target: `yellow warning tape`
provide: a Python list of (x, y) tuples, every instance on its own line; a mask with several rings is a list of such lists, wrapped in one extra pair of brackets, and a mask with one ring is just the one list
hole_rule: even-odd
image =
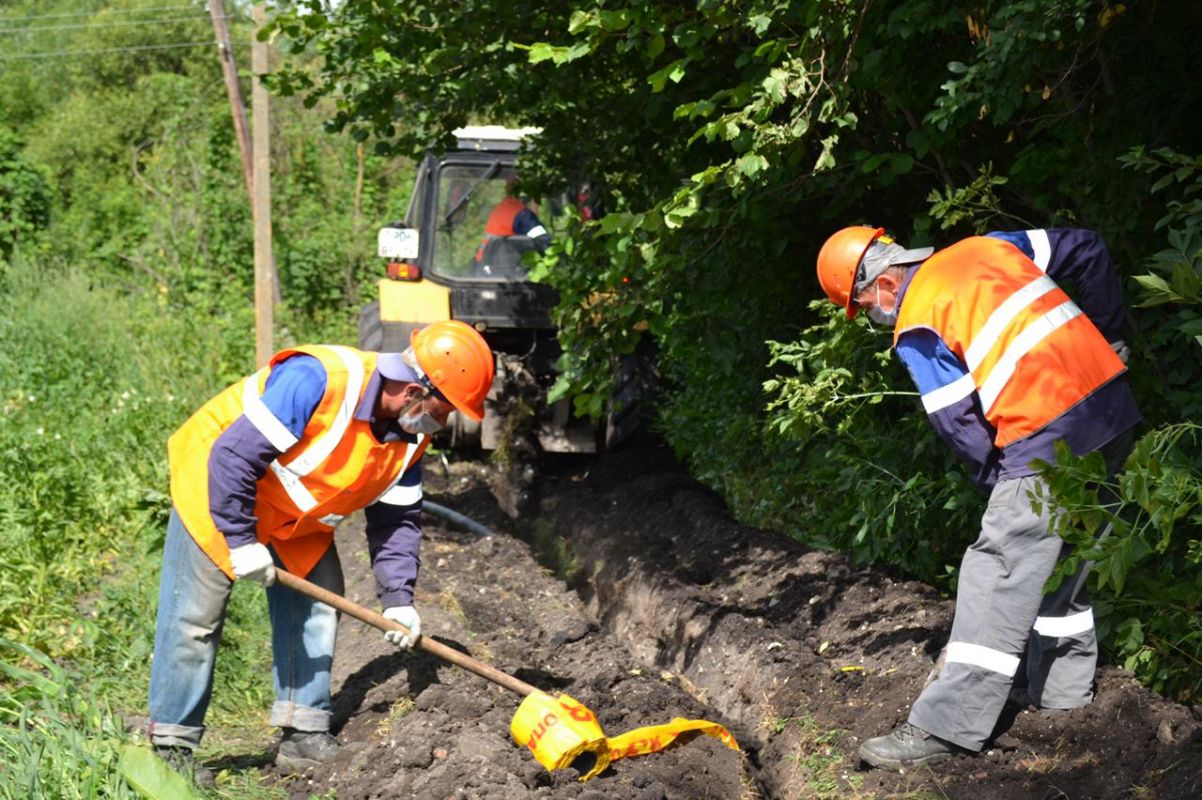
[(511, 723), (511, 733), (516, 742), (527, 747), (538, 762), (550, 771), (565, 768), (584, 753), (592, 753), (596, 761), (580, 780), (588, 780), (604, 771), (611, 763), (620, 759), (659, 751), (673, 742), (684, 732), (695, 731), (717, 738), (732, 749), (739, 750), (737, 742), (724, 726), (704, 720), (673, 719), (670, 723), (639, 728), (613, 738), (607, 738), (592, 711), (565, 693), (555, 697), (536, 691), (526, 697), (520, 705)]

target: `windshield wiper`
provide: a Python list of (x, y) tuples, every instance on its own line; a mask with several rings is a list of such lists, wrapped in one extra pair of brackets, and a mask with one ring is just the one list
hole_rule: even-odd
[(455, 213), (468, 202), (479, 186), (490, 179), (499, 169), (501, 165), (500, 161), (493, 161), (483, 175), (469, 188), (455, 205), (455, 206), (448, 211), (444, 217), (444, 223), (449, 224)]

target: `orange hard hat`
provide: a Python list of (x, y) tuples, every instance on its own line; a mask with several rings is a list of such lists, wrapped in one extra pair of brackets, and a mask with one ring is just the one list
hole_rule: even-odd
[(495, 367), (493, 353), (479, 332), (462, 321), (450, 320), (432, 323), (413, 332), (411, 336), (411, 346), (419, 366), (432, 385), (459, 411), (475, 421), (483, 420), (485, 399), (493, 382)]
[(820, 284), (831, 301), (845, 308), (847, 319), (855, 318), (858, 308), (853, 305), (854, 285), (860, 263), (871, 244), (884, 234), (884, 229), (865, 226), (853, 226), (841, 229), (829, 237), (820, 250), (817, 260), (817, 273)]

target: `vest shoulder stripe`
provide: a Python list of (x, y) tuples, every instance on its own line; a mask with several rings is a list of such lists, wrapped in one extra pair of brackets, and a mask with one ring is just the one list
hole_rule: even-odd
[(995, 345), (1002, 334), (1022, 311), (1039, 298), (1058, 287), (1047, 275), (1041, 275), (1013, 293), (991, 313), (985, 323), (974, 337), (965, 352), (965, 361), (970, 371), (975, 371)]
[(245, 380), (242, 395), (242, 413), (252, 424), (271, 444), (277, 451), (284, 452), (297, 443), (298, 439), (271, 411), (262, 400), (259, 388), (259, 383), (264, 371), (261, 370)]
[(933, 414), (958, 402), (971, 395), (976, 389), (972, 374), (965, 374), (952, 382), (922, 395), (921, 399), (925, 410), (928, 415)]
[(1046, 272), (1050, 263), (1051, 255), (1051, 249), (1050, 240), (1047, 231), (1043, 229), (1026, 230), (1026, 234), (1030, 242), (1032, 250), (1034, 254), (1032, 260), (1042, 271)]
[(1018, 361), (1059, 328), (1081, 314), (1080, 309), (1070, 300), (1052, 309), (1032, 322), (1014, 339), (982, 383), (980, 390), (981, 403), (986, 413), (989, 413), (1001, 392), (1007, 384), (1015, 371)]
[(980, 645), (963, 642), (949, 642), (947, 650), (947, 663), (962, 663), (983, 668), (1010, 677), (1015, 674), (1020, 662), (1020, 658), (995, 649)]
[(327, 347), (339, 358), (347, 370), (347, 384), (337, 414), (328, 429), (310, 443), (288, 466), (290, 470), (298, 475), (306, 475), (329, 457), (343, 437), (351, 422), (358, 403), (365, 376), (363, 364), (352, 351), (342, 346), (331, 345)]

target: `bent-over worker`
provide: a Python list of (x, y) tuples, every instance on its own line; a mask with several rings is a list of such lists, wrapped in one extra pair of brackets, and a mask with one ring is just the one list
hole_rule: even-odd
[[(829, 237), (817, 260), (818, 278), (828, 297), (853, 318), (862, 307), (876, 323), (894, 327), (893, 344), (919, 391), (931, 423), (990, 497), (977, 541), (965, 552), (959, 573), (955, 614), (944, 666), (911, 707), (908, 720), (891, 733), (864, 741), (859, 755), (872, 766), (895, 769), (945, 758), (958, 750), (979, 752), (989, 739), (1025, 658), (1026, 698), (1041, 709), (1072, 709), (1091, 702), (1097, 651), (1092, 612), (1085, 589), (1085, 566), (1055, 591), (1044, 595), (1044, 585), (1068, 547), (1049, 527), (1054, 508), (1032, 505), (1033, 489), (1045, 483), (1031, 463), (1037, 459), (1054, 462), (1054, 444), (1061, 440), (1077, 455), (1100, 451), (1112, 476), (1120, 469), (1132, 446), (1132, 431), (1141, 418), (1126, 378), (1126, 346), (1121, 338), (1124, 311), (1121, 287), (1106, 246), (1097, 233), (1076, 229), (1043, 229), (970, 237), (942, 250), (903, 248), (876, 227), (849, 227)], [(1072, 281), (1080, 306), (1058, 284)]]
[(276, 353), (265, 368), (225, 389), (192, 415), (168, 440), (172, 510), (167, 528), (149, 695), (149, 735), (156, 753), (199, 782), (211, 781), (211, 773), (196, 768), (192, 752), (200, 743), (212, 690), (215, 660), (233, 580), (252, 580), (266, 587), (271, 622), (275, 694), (269, 722), (283, 729), (276, 762), (285, 775), (327, 762), (338, 750), (331, 732), (330, 670), (335, 647), (335, 609), (274, 583), (277, 566), (337, 593), (343, 592), (342, 571), (333, 541), (335, 525), (352, 512), (365, 508), (367, 545), (384, 615), (410, 629), (410, 637), (391, 631), (384, 636), (404, 650), (421, 635), (421, 619), (412, 602), (420, 561), (421, 458), (431, 434), (443, 427), (454, 409), (479, 421), (494, 374), (494, 355), (478, 332), (462, 322), (448, 320), (417, 329), (404, 353), (377, 353), (330, 345), (299, 346)]

